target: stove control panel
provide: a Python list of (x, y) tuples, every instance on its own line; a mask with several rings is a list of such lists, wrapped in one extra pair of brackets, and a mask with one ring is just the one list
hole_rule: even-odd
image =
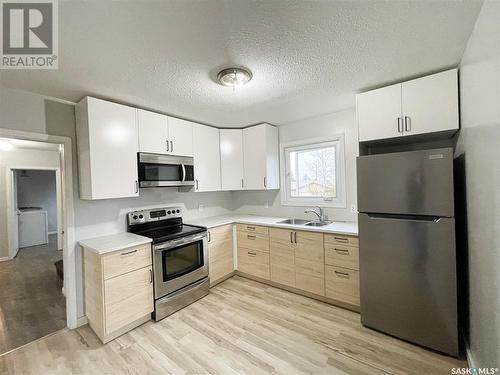
[(181, 207), (161, 207), (163, 208), (158, 208), (146, 210), (135, 211), (128, 213), (128, 224), (133, 225), (157, 221), (166, 220), (172, 218), (178, 218), (182, 217), (182, 211)]

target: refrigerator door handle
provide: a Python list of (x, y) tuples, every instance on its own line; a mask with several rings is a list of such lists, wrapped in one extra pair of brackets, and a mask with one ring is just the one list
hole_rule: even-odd
[(414, 221), (427, 222), (436, 222), (436, 223), (440, 221), (442, 217), (434, 216), (411, 215), (384, 214), (379, 214), (367, 213), (366, 215), (371, 219), (373, 219), (378, 220), (376, 219), (395, 220)]

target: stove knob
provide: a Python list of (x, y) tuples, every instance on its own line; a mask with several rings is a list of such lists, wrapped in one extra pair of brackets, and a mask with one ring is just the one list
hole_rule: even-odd
[(139, 216), (139, 219), (143, 219), (144, 217), (141, 213)]
[(180, 213), (180, 210), (178, 208), (176, 212), (179, 213)]
[(136, 215), (134, 215), (133, 218), (135, 220), (137, 220), (138, 216)]
[(170, 216), (171, 212), (170, 210), (166, 212), (168, 213), (166, 214), (169, 214)]

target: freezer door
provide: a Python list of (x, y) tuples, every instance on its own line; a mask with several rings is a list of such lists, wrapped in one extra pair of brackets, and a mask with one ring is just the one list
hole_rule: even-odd
[(458, 352), (456, 269), (455, 240), (455, 224), (453, 218), (441, 218), (435, 220), (406, 219), (394, 217), (375, 217), (359, 213), (360, 255), (360, 278), (361, 320), (364, 325), (414, 343), (456, 356)]
[(454, 217), (453, 178), (453, 150), (450, 148), (383, 154), (357, 157), (357, 179), (359, 211), (367, 213), (382, 213), (427, 215), (449, 217)]

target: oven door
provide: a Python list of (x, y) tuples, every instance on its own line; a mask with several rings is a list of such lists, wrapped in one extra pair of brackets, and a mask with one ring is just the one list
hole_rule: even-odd
[(153, 256), (154, 275), (155, 299), (160, 298), (190, 284), (208, 276), (208, 264), (207, 233), (196, 234), (178, 239), (169, 241), (153, 246), (154, 258)]
[(182, 157), (158, 154), (138, 153), (138, 170), (140, 187), (162, 187), (175, 186), (194, 185), (194, 175), (193, 158), (189, 157)]

